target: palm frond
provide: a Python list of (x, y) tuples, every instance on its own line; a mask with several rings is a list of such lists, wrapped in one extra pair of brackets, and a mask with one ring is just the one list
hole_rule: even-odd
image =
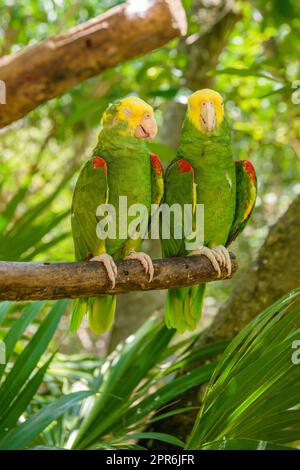
[(300, 289), (296, 289), (268, 308), (246, 326), (230, 344), (226, 350), (222, 359), (216, 368), (204, 398), (203, 405), (196, 422), (187, 446), (188, 450), (221, 445), (224, 440), (233, 443), (242, 439), (257, 441), (269, 441), (275, 445), (292, 444), (300, 439), (300, 378), (299, 367), (293, 359), (295, 341), (300, 340)]

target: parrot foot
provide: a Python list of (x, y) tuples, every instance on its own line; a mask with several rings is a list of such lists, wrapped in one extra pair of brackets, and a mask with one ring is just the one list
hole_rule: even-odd
[(147, 254), (143, 252), (138, 252), (132, 251), (134, 252), (128, 253), (130, 254), (123, 259), (128, 260), (136, 260), (140, 262), (144, 268), (147, 275), (148, 273), (149, 275), (149, 282), (153, 281), (154, 271), (153, 263), (151, 257)]
[(113, 259), (110, 255), (106, 254), (102, 254), (102, 255), (97, 256), (90, 259), (90, 261), (99, 262), (103, 264), (105, 268), (110, 281), (111, 281), (112, 287), (113, 289), (116, 285), (117, 267)]
[(221, 264), (219, 265), (226, 267), (226, 269), (229, 277), (231, 275), (232, 269), (232, 264), (229, 252), (226, 247), (222, 246), (224, 245), (220, 245), (218, 246), (213, 248), (213, 250), (214, 252), (219, 254), (221, 258)]
[(193, 256), (195, 255), (200, 256), (202, 255), (208, 258), (213, 266), (215, 270), (218, 274), (218, 278), (222, 277), (221, 276), (221, 271), (220, 266), (222, 266), (223, 260), (220, 253), (217, 251), (204, 246), (204, 247), (198, 249), (191, 252), (190, 252), (188, 256)]

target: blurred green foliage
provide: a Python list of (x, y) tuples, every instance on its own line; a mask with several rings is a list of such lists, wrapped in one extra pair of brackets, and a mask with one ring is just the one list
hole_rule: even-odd
[[(247, 448), (252, 449), (282, 448), (283, 445), (289, 445), (299, 448), (300, 431), (299, 426), (299, 371), (297, 367), (298, 361), (293, 355), (293, 350), (298, 343), (300, 328), (299, 315), (300, 311), (299, 300), (300, 289), (295, 289), (268, 308), (250, 322), (231, 342), (215, 370), (204, 397), (202, 408), (188, 442), (187, 449), (243, 449)], [(249, 440), (245, 446), (244, 439)]]
[[(0, 338), (6, 346), (6, 364), (0, 364), (0, 449), (49, 448), (72, 448), (76, 449), (99, 448), (112, 449), (141, 447), (126, 442), (144, 438), (158, 439), (182, 447), (185, 443), (170, 435), (159, 433), (140, 433), (141, 429), (152, 422), (195, 409), (191, 407), (171, 409), (171, 405), (186, 391), (209, 380), (215, 368), (216, 361), (197, 366), (199, 360), (204, 361), (224, 351), (227, 343), (221, 342), (200, 348), (194, 353), (192, 347), (199, 334), (170, 343), (176, 330), (168, 330), (161, 319), (151, 318), (133, 335), (117, 346), (110, 356), (103, 358), (87, 355), (68, 355), (56, 354), (54, 335), (61, 317), (65, 312), (67, 301), (54, 302), (50, 311), (43, 302), (34, 302), (19, 311), (19, 316), (12, 324), (9, 330), (0, 331)], [(0, 324), (18, 307), (8, 302), (0, 304)], [(176, 372), (191, 364), (196, 365), (193, 371), (176, 376)], [(160, 416), (154, 417), (155, 411), (161, 411)], [(39, 323), (32, 329), (34, 320)], [(42, 312), (45, 317), (40, 321)]]

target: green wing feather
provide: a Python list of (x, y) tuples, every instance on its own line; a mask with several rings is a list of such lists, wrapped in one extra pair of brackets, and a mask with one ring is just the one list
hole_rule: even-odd
[(96, 156), (85, 164), (82, 169), (80, 174), (74, 191), (72, 207), (72, 216), (71, 220), (76, 260), (81, 261), (97, 255), (105, 250), (104, 242), (98, 239), (96, 233), (96, 229), (99, 219), (96, 215), (97, 208), (100, 204), (104, 204), (108, 202), (108, 192), (107, 167), (104, 159)]
[[(159, 229), (159, 216), (157, 219), (157, 214), (164, 195), (164, 178), (163, 167), (159, 157), (156, 154), (152, 153), (150, 154), (151, 172), (151, 215), (149, 211), (148, 235), (150, 239), (151, 237), (150, 232), (152, 228)], [(153, 209), (152, 205), (158, 206)]]
[(151, 204), (160, 204), (162, 200), (164, 193), (164, 181), (163, 168), (161, 162), (159, 158), (156, 154), (152, 153), (150, 154), (151, 170)]
[[(76, 260), (81, 261), (86, 260), (105, 252), (105, 242), (98, 239), (96, 229), (99, 219), (96, 215), (97, 207), (101, 204), (108, 203), (108, 196), (109, 192), (107, 176), (107, 166), (105, 160), (101, 157), (95, 156), (84, 165), (79, 176), (74, 192), (72, 207), (72, 228)], [(114, 317), (116, 301), (114, 296), (101, 296), (101, 297), (85, 299), (76, 299), (73, 303), (73, 309), (70, 328), (73, 332), (77, 331), (87, 310), (89, 314), (89, 322), (91, 329), (95, 334), (99, 334), (111, 328)]]
[[(199, 285), (185, 288), (169, 289), (167, 297), (165, 314), (166, 324), (168, 328), (175, 328), (178, 332), (183, 333), (187, 330), (193, 331), (197, 326), (201, 313), (205, 285)], [(164, 202), (170, 206), (173, 204), (178, 204), (183, 208), (184, 204), (190, 204), (194, 209), (197, 201), (193, 167), (187, 160), (181, 159), (177, 159), (171, 163), (167, 169), (165, 177), (165, 195)], [(169, 257), (186, 255), (185, 245), (185, 241), (182, 234), (182, 239), (176, 239), (174, 236), (176, 228), (182, 232), (183, 226), (176, 227), (171, 213), (171, 222), (170, 239), (165, 239), (161, 235), (161, 240), (164, 256)]]
[(254, 168), (250, 161), (247, 160), (235, 161), (236, 173), (236, 208), (234, 220), (230, 231), (226, 245), (228, 247), (244, 229), (250, 219), (255, 205), (257, 194), (257, 180)]
[[(178, 204), (182, 207), (186, 204), (190, 204), (194, 208), (196, 204), (196, 195), (194, 179), (194, 170), (190, 163), (186, 160), (180, 159), (175, 159), (167, 168), (165, 176), (165, 194), (164, 201), (169, 207), (174, 204)], [(180, 227), (176, 227), (174, 223), (174, 219), (171, 212), (170, 223), (171, 221), (170, 234), (170, 239), (164, 239), (162, 235), (161, 240), (163, 252), (163, 256), (167, 257), (174, 256), (184, 256), (186, 252), (184, 243), (184, 239), (175, 239), (174, 236), (176, 229), (183, 231), (183, 223)]]

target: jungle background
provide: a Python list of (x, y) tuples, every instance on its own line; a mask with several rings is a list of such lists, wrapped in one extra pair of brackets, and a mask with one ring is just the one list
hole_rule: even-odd
[[(232, 280), (209, 285), (200, 328), (205, 333), (170, 339), (166, 330), (157, 330), (157, 323), (148, 320), (154, 313), (159, 318), (163, 316), (164, 292), (139, 292), (120, 296), (115, 324), (111, 333), (98, 337), (93, 336), (85, 322), (76, 336), (68, 331), (70, 306), (67, 302), (38, 304), (35, 311), (28, 315), (34, 305), (0, 303), (1, 339), (23, 318), (11, 343), (11, 371), (18, 360), (20, 369), (36, 334), (51, 323), (52, 332), (37, 357), (30, 356), (33, 366), (25, 378), (32, 381), (30, 400), (20, 399), (24, 407), (7, 421), (3, 429), (13, 429), (19, 421), (26, 422), (33, 413), (71, 393), (86, 393), (86, 385), (97, 379), (96, 372), (107, 359), (122, 354), (122, 347), (116, 345), (132, 335), (137, 342), (137, 328), (144, 328), (139, 340), (144, 342), (147, 328), (147, 341), (154, 341), (155, 335), (162, 334), (162, 345), (171, 341), (163, 357), (158, 355), (132, 383), (132, 403), (152, 392), (152, 387), (165, 386), (198, 368), (211, 366), (210, 354), (217, 353), (256, 315), (300, 284), (299, 248), (300, 244), (300, 81), (300, 28), (299, 5), (295, 0), (283, 1), (183, 0), (188, 20), (188, 34), (151, 53), (127, 62), (83, 82), (62, 95), (38, 107), (24, 118), (0, 130), (0, 260), (5, 261), (70, 261), (74, 259), (70, 220), (72, 194), (80, 167), (95, 146), (101, 115), (108, 104), (118, 98), (134, 93), (153, 105), (159, 124), (159, 135), (152, 147), (166, 166), (175, 154), (188, 95), (193, 91), (205, 87), (215, 88), (224, 96), (227, 114), (232, 124), (235, 159), (250, 159), (255, 166), (258, 177), (258, 197), (252, 221), (231, 248), (239, 261), (239, 270)], [(0, 0), (0, 55), (11, 54), (100, 14), (121, 2), (109, 0), (59, 1), (28, 1)], [(129, 446), (158, 448), (157, 436), (164, 442), (161, 446), (180, 445), (179, 439), (185, 441), (192, 427), (201, 402), (201, 384), (206, 382), (212, 373), (208, 373), (181, 390), (167, 409), (167, 419), (153, 418), (142, 424), (133, 418), (139, 410), (129, 416), (126, 431), (134, 429)], [(42, 433), (23, 444), (7, 444), (21, 448), (34, 445), (64, 447), (76, 413), (77, 402), (51, 421)], [(124, 431), (108, 427), (97, 434), (97, 447), (119, 446), (111, 441), (111, 435), (124, 438)], [(144, 247), (155, 257), (160, 257), (159, 243)], [(219, 345), (207, 356), (198, 354), (210, 344)], [(42, 363), (45, 368), (39, 380), (32, 375), (34, 367), (38, 370)], [(160, 413), (173, 398), (171, 394), (158, 409)], [(80, 447), (87, 448), (93, 444), (82, 437)], [(137, 357), (132, 355), (131, 371), (141, 359)], [(96, 411), (101, 418), (102, 403)], [(9, 406), (15, 410), (17, 406), (12, 400)], [(101, 445), (98, 436), (106, 436)]]

